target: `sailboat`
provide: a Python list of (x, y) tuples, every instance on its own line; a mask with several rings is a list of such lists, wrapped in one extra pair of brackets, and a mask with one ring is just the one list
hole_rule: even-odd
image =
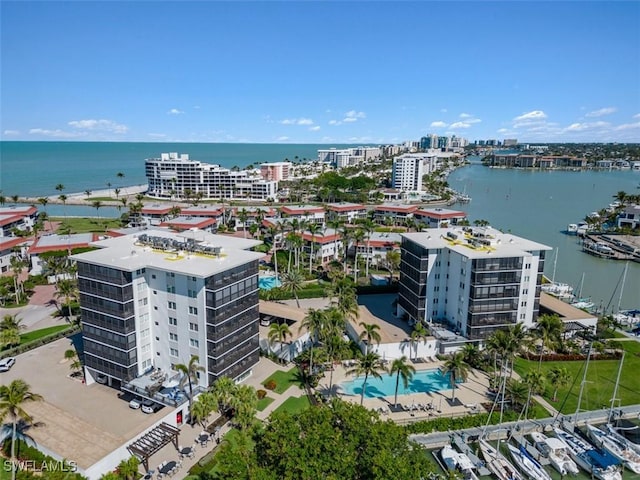
[(532, 432), (530, 435), (536, 449), (541, 452), (542, 455), (549, 459), (549, 461), (554, 468), (562, 475), (573, 474), (577, 474), (579, 470), (576, 464), (571, 458), (567, 452), (566, 445), (556, 438), (552, 437), (548, 437), (542, 433), (536, 432)]
[(511, 463), (499, 452), (485, 440), (480, 440), (479, 442), (480, 450), (486, 462), (487, 468), (500, 480), (523, 480), (522, 476), (517, 471)]
[(554, 427), (554, 431), (556, 435), (566, 446), (569, 453), (574, 460), (579, 465), (594, 477), (600, 480), (623, 480), (618, 467), (620, 463), (617, 459), (607, 452), (598, 450), (594, 447), (574, 434), (558, 428)]
[(450, 445), (446, 445), (440, 450), (439, 454), (445, 467), (450, 471), (459, 472), (463, 475), (464, 480), (478, 480), (478, 478), (474, 471), (475, 467), (467, 455), (456, 451)]
[(632, 449), (627, 446), (625, 442), (619, 440), (614, 437), (609, 435), (604, 431), (592, 425), (587, 425), (587, 431), (590, 437), (596, 445), (604, 449), (621, 461), (628, 468), (635, 473), (640, 474), (640, 455)]
[(511, 456), (513, 460), (523, 473), (531, 480), (552, 480), (551, 476), (543, 468), (523, 447), (517, 448), (512, 445), (508, 444), (507, 445)]
[[(604, 450), (598, 450), (593, 446), (565, 428), (564, 430), (554, 427), (554, 431), (557, 438), (565, 444), (569, 453), (574, 461), (594, 477), (600, 480), (620, 480), (622, 479), (619, 469), (620, 461)], [(574, 417), (574, 430), (580, 408), (586, 382), (588, 368), (593, 345), (590, 343), (582, 379), (576, 410)]]
[(551, 281), (548, 283), (543, 283), (541, 286), (542, 291), (543, 291), (562, 300), (570, 301), (574, 298), (573, 293), (573, 288), (569, 284), (563, 283), (555, 282), (555, 278), (558, 254), (558, 249), (556, 248), (554, 259), (553, 269)]

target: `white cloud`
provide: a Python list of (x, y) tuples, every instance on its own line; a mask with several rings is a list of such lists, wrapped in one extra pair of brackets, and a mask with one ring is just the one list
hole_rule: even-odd
[(456, 122), (452, 124), (449, 127), (453, 129), (458, 128), (469, 128), (471, 125), (469, 123), (463, 122)]
[(459, 117), (464, 119), (465, 118), (469, 118), (473, 116), (473, 115), (466, 113), (461, 113), (459, 116)]
[(640, 118), (640, 113), (636, 114), (631, 118)]
[(312, 119), (306, 118), (294, 118), (292, 119), (284, 119), (279, 122), (280, 124), (287, 125), (313, 125), (314, 123)]
[(20, 135), (21, 132), (17, 130), (4, 130), (3, 134), (7, 136), (13, 136)]
[(602, 116), (609, 115), (617, 111), (618, 110), (614, 107), (607, 107), (592, 111), (584, 115), (587, 117), (598, 117)]
[(439, 111), (442, 113), (446, 113), (449, 111), (445, 108), (443, 108)]
[(607, 122), (600, 121), (596, 122), (574, 123), (565, 129), (568, 131), (581, 131), (591, 129), (606, 128), (611, 125)]
[(343, 120), (343, 122), (348, 123), (356, 122), (358, 119), (355, 117), (345, 117)]
[(184, 114), (184, 111), (182, 111), (176, 108), (173, 108), (168, 111), (167, 110), (167, 114), (172, 115), (177, 115)]
[(285, 142), (289, 140), (289, 137), (287, 136), (281, 136), (275, 139), (277, 140), (275, 141), (280, 142)]
[(119, 124), (115, 121), (104, 119), (84, 119), (86, 120), (69, 121), (68, 125), (78, 129), (85, 130), (108, 132), (121, 134), (125, 133), (129, 130), (127, 126), (123, 124)]
[(199, 105), (194, 105), (193, 108), (197, 110), (201, 108)]
[(535, 111), (528, 112), (514, 118), (514, 122), (519, 122), (535, 120), (539, 120), (546, 119), (547, 115), (542, 111), (535, 110)]
[(58, 129), (54, 130), (38, 128), (34, 128), (29, 130), (29, 134), (34, 135), (38, 135), (57, 138), (74, 138), (86, 135), (86, 132), (69, 132)]
[(435, 121), (430, 124), (430, 127), (439, 128), (444, 128), (448, 126), (448, 124), (442, 121)]
[(168, 136), (166, 134), (158, 133), (148, 133), (148, 136), (154, 138), (164, 138)]
[(476, 118), (469, 118), (463, 121), (468, 124), (474, 124), (479, 123), (483, 120)]
[(343, 123), (337, 120), (331, 120), (327, 123), (330, 125), (340, 125)]
[(313, 126), (309, 128), (309, 131), (318, 131), (322, 128), (319, 126)]
[(617, 131), (618, 131), (634, 129), (640, 129), (640, 122), (636, 122), (634, 123), (626, 124), (618, 125), (618, 126), (613, 129)]
[(366, 118), (366, 114), (364, 112), (360, 112), (353, 110), (352, 110), (345, 113), (345, 117), (350, 118), (362, 119)]

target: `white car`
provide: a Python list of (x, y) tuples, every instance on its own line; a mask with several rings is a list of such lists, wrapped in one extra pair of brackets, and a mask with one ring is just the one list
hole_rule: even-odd
[(162, 406), (148, 399), (145, 399), (142, 403), (141, 409), (143, 413), (150, 414), (154, 413), (159, 410)]
[(133, 409), (138, 409), (141, 407), (142, 401), (141, 399), (137, 398), (133, 398), (129, 403), (129, 407)]
[(9, 371), (16, 361), (14, 357), (8, 357), (1, 360), (0, 361), (0, 372), (5, 372)]

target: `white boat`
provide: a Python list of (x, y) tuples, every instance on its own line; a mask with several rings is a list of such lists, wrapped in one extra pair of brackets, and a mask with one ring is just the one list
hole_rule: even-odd
[(479, 445), (487, 467), (499, 480), (523, 480), (522, 476), (517, 471), (513, 465), (500, 453), (485, 440), (480, 440)]
[(552, 480), (551, 476), (547, 473), (539, 463), (529, 455), (523, 447), (517, 448), (507, 443), (507, 447), (513, 460), (523, 473), (531, 480)]
[(478, 478), (474, 471), (475, 467), (468, 456), (453, 449), (450, 445), (446, 445), (440, 450), (439, 454), (445, 467), (450, 471), (462, 473), (464, 480), (478, 480)]
[(571, 306), (588, 312), (592, 312), (595, 308), (595, 303), (591, 301), (587, 298), (588, 299), (578, 299), (578, 301), (571, 303)]
[[(627, 447), (633, 450), (640, 455), (640, 445), (635, 443), (622, 434), (611, 424), (606, 424), (606, 428), (609, 435), (617, 439), (618, 441), (625, 442)], [(638, 426), (633, 429), (637, 430)]]
[(586, 425), (587, 431), (590, 437), (596, 445), (606, 450), (611, 454), (622, 462), (625, 466), (636, 474), (640, 474), (640, 455), (626, 445), (626, 443), (619, 440), (613, 436), (598, 428), (591, 425)]
[(568, 224), (566, 232), (571, 235), (577, 235), (578, 227), (578, 225), (576, 224)]
[(538, 432), (532, 432), (530, 436), (534, 443), (535, 448), (544, 456), (548, 459), (551, 464), (560, 474), (564, 476), (568, 474), (577, 474), (579, 470), (576, 464), (571, 458), (567, 452), (566, 445), (556, 438), (547, 436)]
[(555, 434), (566, 446), (569, 453), (576, 463), (594, 477), (600, 480), (623, 480), (618, 467), (620, 463), (616, 458), (604, 451), (599, 451), (591, 445), (577, 436), (561, 429), (554, 428)]

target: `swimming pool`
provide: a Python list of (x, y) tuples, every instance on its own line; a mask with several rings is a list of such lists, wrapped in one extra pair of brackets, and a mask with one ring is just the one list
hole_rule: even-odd
[[(442, 375), (438, 369), (433, 370), (419, 371), (415, 373), (407, 388), (405, 389), (401, 378), (398, 390), (398, 395), (403, 395), (421, 393), (435, 392), (451, 388), (449, 378)], [(374, 398), (391, 396), (395, 395), (396, 375), (391, 376), (386, 373), (382, 373), (382, 379), (368, 377), (365, 395), (366, 398)], [(364, 377), (356, 377), (355, 379), (341, 383), (341, 386), (344, 392), (351, 395), (361, 395)]]
[(258, 285), (260, 289), (269, 290), (273, 288), (281, 286), (281, 283), (279, 279), (275, 276), (267, 276), (265, 277), (259, 277), (258, 284)]

